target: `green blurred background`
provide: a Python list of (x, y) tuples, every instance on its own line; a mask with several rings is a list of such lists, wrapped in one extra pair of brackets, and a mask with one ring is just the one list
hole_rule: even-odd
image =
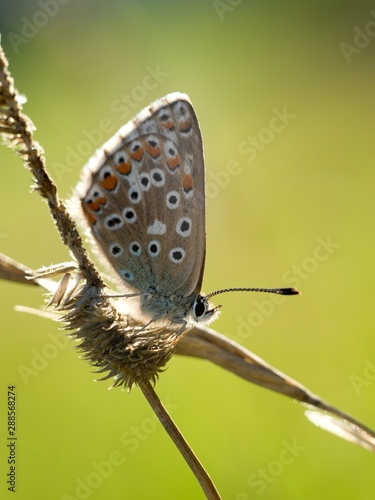
[[(87, 159), (104, 140), (150, 102), (174, 90), (188, 93), (197, 111), (204, 139), (207, 177), (207, 255), (204, 290), (208, 292), (225, 286), (298, 286), (304, 293), (273, 307), (264, 295), (228, 294), (219, 299), (225, 304), (214, 327), (329, 401), (375, 429), (374, 256), (374, 95), (375, 15), (373, 2), (187, 1), (0, 1), (2, 41), (17, 88), (29, 98), (25, 110), (37, 127), (36, 138), (45, 148), (47, 163), (63, 197), (69, 196)], [(17, 385), (18, 409), (18, 499), (181, 499), (204, 498), (195, 480), (137, 388), (129, 394), (120, 390), (107, 391), (108, 382), (94, 383), (95, 373), (64, 338), (56, 323), (13, 311), (15, 303), (39, 308), (44, 301), (39, 289), (1, 282), (1, 331), (0, 368), (2, 400), (0, 404), (1, 470), (6, 470), (6, 385)], [(252, 385), (203, 360), (174, 357), (157, 385), (158, 393), (215, 482), (224, 499), (375, 499), (374, 456), (316, 428), (304, 418), (302, 408), (288, 399)], [(70, 259), (56, 233), (45, 204), (30, 189), (31, 176), (9, 149), (1, 148), (0, 250), (34, 268)], [(298, 444), (293, 460), (283, 461), (285, 448)], [(8, 494), (2, 472), (0, 488), (2, 499)], [(275, 117), (284, 110), (289, 114), (284, 123)], [(235, 166), (238, 175), (229, 175), (228, 165)], [(334, 243), (327, 251), (321, 241)], [(92, 486), (84, 489), (80, 480)]]

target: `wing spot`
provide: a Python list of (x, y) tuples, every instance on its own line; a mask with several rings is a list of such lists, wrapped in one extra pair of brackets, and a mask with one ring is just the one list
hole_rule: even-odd
[(141, 196), (139, 191), (138, 188), (134, 187), (133, 187), (129, 189), (128, 193), (128, 197), (131, 202), (135, 204), (139, 203), (141, 200)]
[(131, 162), (127, 153), (123, 151), (119, 151), (121, 152), (117, 152), (114, 156), (114, 162), (116, 166), (116, 169), (120, 174), (125, 175), (129, 175), (132, 169), (131, 164)]
[(181, 160), (179, 155), (172, 141), (168, 140), (165, 144), (164, 147), (164, 151), (167, 157), (166, 163), (168, 168), (171, 172), (172, 174), (181, 164)]
[(164, 185), (165, 183), (165, 177), (164, 172), (160, 169), (156, 168), (151, 171), (151, 180), (152, 184), (156, 187), (160, 187)]
[(116, 258), (118, 258), (123, 252), (123, 248), (118, 243), (114, 243), (110, 245), (109, 250), (112, 256)]
[(156, 235), (162, 235), (166, 233), (166, 225), (160, 221), (159, 220), (155, 220), (152, 224), (148, 226), (147, 230), (147, 234)]
[(118, 229), (123, 226), (124, 222), (120, 215), (116, 214), (111, 214), (104, 219), (104, 223), (107, 229), (111, 230), (115, 230)]
[(183, 237), (187, 237), (191, 235), (192, 222), (190, 218), (188, 217), (183, 217), (178, 220), (176, 227), (176, 231), (179, 235)]
[(126, 221), (127, 222), (131, 224), (135, 222), (137, 220), (137, 216), (135, 211), (133, 208), (129, 207), (128, 207), (123, 210), (122, 214)]
[(142, 172), (139, 176), (141, 188), (143, 191), (147, 191), (149, 190), (151, 186), (150, 175), (147, 173)]
[(176, 191), (170, 191), (166, 196), (166, 203), (168, 208), (170, 209), (174, 209), (178, 208), (180, 201), (180, 194)]
[(184, 259), (186, 254), (184, 249), (180, 247), (178, 247), (170, 250), (169, 254), (169, 258), (173, 263), (177, 264), (181, 263)]
[(161, 153), (161, 149), (159, 143), (159, 142), (156, 138), (152, 137), (145, 141), (145, 149), (150, 156), (155, 160), (159, 157)]
[(181, 134), (185, 135), (189, 135), (192, 130), (193, 125), (189, 108), (187, 104), (183, 102), (178, 102), (174, 107), (174, 112), (176, 116), (177, 120), (178, 129)]
[(184, 174), (183, 179), (183, 190), (186, 195), (190, 193), (192, 193), (193, 187), (193, 180), (191, 176), (187, 174)]
[(106, 205), (107, 201), (107, 199), (103, 196), (99, 196), (94, 199), (90, 198), (83, 202), (89, 210), (95, 212), (99, 212), (102, 207)]
[(149, 242), (148, 249), (149, 254), (151, 257), (155, 257), (158, 255), (159, 255), (161, 249), (160, 244), (157, 240), (153, 240)]
[(129, 248), (130, 253), (135, 256), (139, 256), (140, 255), (142, 251), (141, 246), (138, 241), (132, 241), (134, 242), (130, 243)]
[(141, 146), (140, 142), (137, 141), (133, 143), (131, 147), (131, 151), (130, 155), (131, 159), (135, 160), (135, 161), (139, 162), (142, 160), (144, 152), (142, 145)]
[(117, 188), (118, 181), (117, 177), (107, 170), (103, 174), (103, 178), (100, 182), (101, 186), (108, 191), (113, 191)]
[(123, 269), (118, 271), (120, 272), (119, 273), (125, 281), (130, 282), (134, 281), (135, 279), (135, 275), (131, 272), (129, 270)]
[(169, 131), (174, 131), (175, 129), (175, 124), (171, 116), (167, 111), (164, 110), (159, 113), (158, 118), (161, 123), (162, 127), (163, 127)]

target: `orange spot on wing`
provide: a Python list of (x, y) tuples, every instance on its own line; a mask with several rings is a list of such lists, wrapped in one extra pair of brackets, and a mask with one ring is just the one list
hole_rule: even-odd
[(103, 196), (101, 196), (97, 198), (96, 201), (99, 205), (105, 205), (107, 202), (107, 198)]
[(187, 133), (191, 130), (192, 126), (192, 123), (189, 121), (185, 121), (180, 123), (179, 124), (179, 130), (183, 133)]
[(96, 224), (96, 219), (92, 213), (87, 211), (86, 214), (87, 218), (89, 223), (93, 225)]
[(180, 166), (180, 159), (179, 155), (174, 156), (174, 157), (167, 159), (167, 165), (169, 169), (173, 171)]
[(116, 170), (120, 173), (124, 175), (126, 175), (130, 173), (131, 171), (131, 162), (124, 162), (122, 163), (116, 167)]
[(142, 147), (140, 145), (139, 147), (130, 153), (130, 157), (134, 160), (139, 161), (141, 161), (142, 157), (143, 157), (144, 151)]
[(163, 121), (162, 120), (161, 125), (168, 130), (172, 131), (175, 130), (175, 125), (173, 121), (171, 120), (167, 120), (169, 121)]
[(94, 224), (96, 223), (96, 219), (92, 213), (91, 210), (91, 206), (89, 209), (88, 207), (89, 203), (88, 202), (84, 205), (83, 206), (83, 210), (87, 218), (89, 223), (93, 225)]
[(99, 197), (94, 200), (88, 200), (85, 204), (85, 212), (89, 213), (89, 211), (91, 212), (95, 212), (99, 211), (101, 207), (100, 205), (105, 205), (107, 201), (108, 200), (104, 197), (102, 196), (100, 197)]
[(161, 153), (161, 149), (159, 145), (153, 146), (149, 143), (146, 140), (145, 144), (145, 148), (147, 152), (151, 157), (155, 158), (159, 157)]
[(111, 191), (115, 189), (118, 181), (116, 176), (114, 175), (107, 175), (101, 182), (101, 184), (103, 188), (109, 191)]
[(187, 174), (185, 174), (183, 178), (183, 190), (186, 192), (188, 192), (192, 190), (193, 188), (193, 181), (191, 176)]

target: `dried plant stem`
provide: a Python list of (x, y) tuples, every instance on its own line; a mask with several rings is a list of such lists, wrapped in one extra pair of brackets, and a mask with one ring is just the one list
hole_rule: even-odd
[(86, 280), (93, 286), (102, 286), (102, 281), (82, 244), (78, 231), (63, 202), (59, 199), (56, 186), (46, 170), (43, 149), (33, 137), (33, 126), (30, 120), (22, 111), (21, 98), (14, 85), (13, 79), (8, 70), (8, 62), (0, 45), (0, 131), (7, 145), (20, 154), (24, 161), (25, 166), (30, 170), (36, 181), (35, 189), (47, 202), (57, 228), (64, 244), (68, 246), (70, 251), (75, 258)]
[(184, 437), (172, 419), (152, 387), (150, 383), (140, 384), (141, 390), (163, 426), (175, 444), (188, 465), (195, 475), (201, 486), (206, 496), (210, 500), (216, 500), (221, 498), (208, 474), (186, 441)]

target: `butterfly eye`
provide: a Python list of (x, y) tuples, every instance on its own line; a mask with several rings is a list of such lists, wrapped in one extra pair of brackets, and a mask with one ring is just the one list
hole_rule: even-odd
[(200, 322), (205, 322), (205, 324), (208, 324), (217, 318), (219, 314), (219, 310), (222, 305), (214, 306), (208, 302), (207, 296), (198, 295), (193, 303), (191, 307), (191, 313), (195, 321)]
[(193, 305), (193, 313), (195, 317), (195, 318), (198, 322), (204, 315), (206, 311), (207, 302), (205, 300), (202, 296), (198, 296)]

